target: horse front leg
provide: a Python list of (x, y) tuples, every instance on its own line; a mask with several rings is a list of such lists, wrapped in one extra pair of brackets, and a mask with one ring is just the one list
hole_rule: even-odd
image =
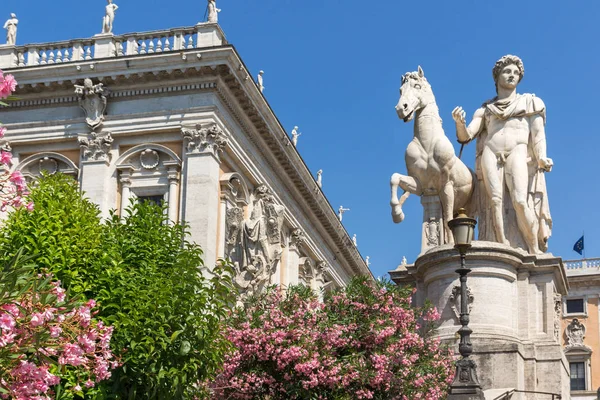
[[(391, 197), (390, 204), (392, 208), (392, 218), (395, 223), (399, 223), (403, 221), (405, 216), (402, 210), (402, 206), (411, 193), (418, 194), (420, 193), (420, 184), (415, 178), (408, 176), (394, 173), (391, 178), (390, 182), (391, 190)], [(404, 192), (400, 198), (398, 198), (398, 187), (402, 188)]]

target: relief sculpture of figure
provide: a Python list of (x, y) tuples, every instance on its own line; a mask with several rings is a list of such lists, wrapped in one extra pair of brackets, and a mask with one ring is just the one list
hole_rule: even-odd
[(16, 40), (18, 20), (15, 15), (17, 14), (11, 13), (11, 18), (6, 21), (4, 25), (4, 29), (6, 29), (6, 44), (9, 45), (14, 45), (16, 44)]
[(117, 5), (112, 3), (112, 0), (107, 0), (107, 3), (105, 15), (103, 19), (103, 22), (102, 33), (112, 33), (114, 19), (115, 15), (115, 11), (119, 8), (118, 7)]
[(466, 124), (466, 114), (461, 107), (456, 107), (452, 112), (459, 142), (466, 143), (476, 138), (476, 172), (479, 183), (483, 188), (479, 197), (478, 215), (479, 221), (479, 239), (498, 242), (514, 247), (520, 247), (534, 255), (547, 250), (552, 225), (546, 191), (545, 172), (552, 170), (553, 162), (547, 157), (545, 131), (546, 109), (543, 101), (532, 94), (517, 94), (516, 89), (524, 74), (524, 67), (521, 58), (508, 54), (496, 62), (493, 72), (497, 96), (487, 101), (476, 111), (470, 124)]
[(243, 245), (242, 265), (236, 277), (236, 284), (243, 290), (243, 296), (247, 297), (259, 292), (267, 285), (271, 283), (271, 278), (276, 269), (276, 265), (282, 254), (282, 232), (284, 207), (275, 203), (275, 199), (269, 188), (264, 185), (259, 185), (255, 191), (250, 218), (244, 222), (242, 235)]
[[(444, 242), (453, 243), (453, 238), (448, 223), (460, 207), (472, 212), (469, 207), (473, 189), (474, 175), (455, 154), (453, 145), (445, 134), (434, 95), (420, 65), (418, 71), (408, 73), (403, 76), (400, 91), (401, 96), (396, 107), (397, 114), (405, 123), (414, 120), (414, 135), (406, 150), (405, 159), (408, 175), (394, 173), (391, 178), (391, 201), (393, 222), (399, 223), (404, 220), (402, 205), (411, 193), (421, 196), (426, 195), (439, 195), (444, 223)], [(399, 200), (397, 191), (399, 187), (404, 191)]]

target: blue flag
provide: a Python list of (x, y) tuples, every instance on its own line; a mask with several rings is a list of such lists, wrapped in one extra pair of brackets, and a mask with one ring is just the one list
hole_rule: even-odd
[(584, 236), (582, 236), (575, 244), (573, 248), (573, 250), (581, 255), (584, 249)]

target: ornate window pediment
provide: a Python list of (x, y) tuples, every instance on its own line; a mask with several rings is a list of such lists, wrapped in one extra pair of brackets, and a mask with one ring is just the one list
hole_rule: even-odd
[(131, 198), (151, 197), (155, 199), (160, 195), (168, 205), (169, 221), (177, 221), (179, 190), (179, 171), (181, 167), (181, 159), (170, 149), (160, 144), (142, 144), (134, 147), (123, 153), (117, 162), (116, 168), (120, 172), (121, 196), (121, 215), (128, 205)]
[(18, 164), (17, 168), (23, 175), (28, 182), (30, 182), (36, 179), (41, 175), (43, 171), (50, 174), (60, 172), (77, 178), (79, 173), (79, 169), (74, 162), (61, 154), (52, 152), (45, 152), (32, 155), (26, 158)]

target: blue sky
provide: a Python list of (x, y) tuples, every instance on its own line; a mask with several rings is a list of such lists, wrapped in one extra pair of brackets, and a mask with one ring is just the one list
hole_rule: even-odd
[[(316, 3), (294, 0), (217, 0), (222, 28), (254, 75), (263, 68), (266, 98), (288, 131), (298, 124), (302, 133), (297, 147), (312, 172), (323, 169), (324, 192), (335, 209), (341, 204), (352, 209), (344, 217), (344, 224), (350, 235), (357, 233), (360, 254), (370, 256), (374, 275), (384, 275), (399, 264), (404, 254), (411, 263), (419, 253), (422, 212), (419, 197), (411, 196), (405, 205), (406, 220), (397, 226), (391, 222), (388, 181), (393, 172), (405, 173), (404, 152), (412, 136), (412, 125), (401, 122), (395, 113), (401, 74), (422, 66), (436, 96), (447, 135), (454, 141), (454, 125), (450, 113), (456, 105), (464, 106), (469, 118), (484, 100), (495, 96), (491, 70), (496, 59), (509, 52), (523, 58), (526, 72), (518, 91), (534, 93), (546, 102), (548, 154), (554, 160), (555, 168), (547, 177), (554, 228), (549, 251), (568, 260), (580, 257), (571, 248), (585, 230), (587, 257), (600, 256), (600, 178), (600, 130), (597, 126), (600, 60), (600, 1), (542, 1), (502, 2), (466, 0), (377, 1), (325, 0)], [(3, 0), (3, 9), (19, 18), (18, 44), (88, 37), (100, 32), (105, 2), (101, 0)], [(114, 25), (116, 34), (193, 25), (204, 18), (206, 1), (114, 0), (119, 7)], [(469, 167), (474, 165), (473, 144), (462, 155)]]

